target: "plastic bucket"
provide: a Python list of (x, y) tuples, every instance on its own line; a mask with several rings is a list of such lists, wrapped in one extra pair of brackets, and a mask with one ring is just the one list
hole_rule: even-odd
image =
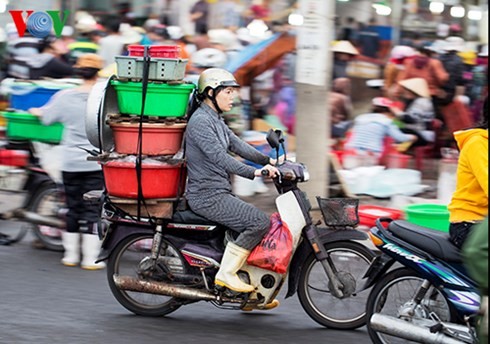
[(57, 123), (47, 126), (43, 125), (37, 117), (28, 113), (14, 112), (4, 112), (3, 117), (7, 119), (7, 127), (6, 134), (9, 139), (18, 140), (30, 140), (51, 143), (58, 143), (61, 141), (63, 130), (63, 126), (61, 123)]
[(10, 98), (10, 107), (15, 109), (22, 110), (27, 110), (33, 107), (40, 107), (46, 104), (55, 93), (59, 91), (59, 89), (52, 89), (33, 86), (29, 85), (24, 88), (19, 88), (17, 91), (13, 89), (13, 92), (19, 92), (17, 93), (11, 93)]
[[(181, 148), (183, 135), (186, 124), (177, 124), (171, 125), (143, 123), (142, 132), (142, 154), (147, 155), (173, 155)], [(114, 143), (116, 152), (122, 154), (138, 154), (139, 123), (111, 123), (110, 125), (113, 131)]]
[(151, 46), (150, 49), (150, 55), (151, 57), (170, 58), (178, 58), (180, 54), (180, 47), (175, 45), (176, 46), (170, 45), (166, 45), (162, 46)]
[[(148, 52), (150, 57), (171, 58), (178, 58), (180, 54), (180, 47), (176, 45), (156, 45), (150, 46)], [(129, 56), (143, 57), (144, 53), (145, 45), (129, 45), (128, 50)]]
[[(178, 194), (183, 192), (185, 188), (185, 172), (181, 170), (184, 168), (183, 163), (173, 165), (167, 164), (148, 164), (143, 161), (142, 165), (141, 182), (143, 197), (149, 199), (176, 198)], [(108, 194), (116, 197), (136, 199), (138, 196), (138, 183), (135, 163), (122, 161), (110, 161), (102, 164), (103, 173)]]
[(0, 150), (0, 165), (3, 165), (19, 167), (24, 167), (28, 165), (29, 159), (29, 153), (28, 151), (20, 150), (15, 150), (4, 149)]
[(371, 227), (375, 226), (375, 222), (378, 218), (385, 217), (395, 220), (399, 219), (403, 217), (403, 212), (399, 210), (390, 208), (383, 207), (372, 205), (360, 205), (358, 210), (359, 218), (359, 224), (365, 226)]
[(448, 209), (446, 205), (436, 204), (412, 204), (405, 207), (404, 211), (406, 215), (406, 221), (425, 227), (445, 232), (449, 232), (449, 213)]
[[(173, 85), (161, 83), (148, 83), (145, 105), (145, 110), (144, 114), (149, 116), (166, 117), (180, 117), (185, 116), (190, 95), (195, 87), (193, 84), (181, 84)], [(122, 114), (133, 114), (140, 115), (142, 103), (142, 82), (125, 82), (113, 80), (111, 82), (116, 91), (119, 109)]]

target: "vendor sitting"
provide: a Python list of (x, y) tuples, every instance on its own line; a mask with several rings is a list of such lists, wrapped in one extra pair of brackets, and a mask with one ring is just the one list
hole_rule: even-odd
[(399, 143), (404, 142), (413, 142), (417, 140), (417, 136), (412, 134), (404, 134), (394, 122), (395, 117), (392, 111), (394, 107), (394, 102), (387, 98), (381, 97), (377, 97), (372, 100), (373, 109), (371, 113), (363, 114), (356, 117), (348, 139), (345, 145), (345, 149), (353, 151), (357, 155), (363, 156), (365, 155), (372, 156), (379, 159), (384, 151), (384, 143), (386, 137), (391, 137), (394, 141)]
[(421, 78), (412, 78), (397, 82), (401, 87), (401, 96), (404, 106), (404, 110), (395, 106), (391, 109), (396, 116), (401, 122), (401, 131), (407, 134), (412, 134), (417, 136), (417, 140), (411, 145), (412, 147), (419, 146), (423, 146), (435, 141), (435, 134), (432, 127), (435, 116), (434, 108), (431, 99), (429, 88), (425, 79)]

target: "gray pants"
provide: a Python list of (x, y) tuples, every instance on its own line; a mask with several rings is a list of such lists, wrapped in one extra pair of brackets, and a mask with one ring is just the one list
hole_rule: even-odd
[(270, 228), (270, 220), (268, 215), (254, 206), (241, 200), (237, 197), (231, 194), (224, 193), (224, 194), (215, 195), (208, 197), (203, 196), (199, 199), (188, 199), (188, 203), (192, 211), (212, 221), (223, 225), (235, 231), (240, 233), (234, 243), (239, 246), (247, 250), (251, 250), (259, 243)]

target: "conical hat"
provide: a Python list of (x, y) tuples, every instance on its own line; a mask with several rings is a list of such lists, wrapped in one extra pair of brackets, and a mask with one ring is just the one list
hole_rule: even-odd
[(431, 97), (430, 92), (427, 81), (425, 79), (421, 78), (410, 78), (412, 79), (408, 79), (400, 81), (399, 84), (403, 87), (409, 90), (422, 97), (429, 98)]
[(353, 55), (358, 55), (359, 53), (357, 49), (348, 41), (343, 40), (345, 41), (340, 41), (336, 42), (332, 48), (332, 52), (336, 52), (348, 54)]

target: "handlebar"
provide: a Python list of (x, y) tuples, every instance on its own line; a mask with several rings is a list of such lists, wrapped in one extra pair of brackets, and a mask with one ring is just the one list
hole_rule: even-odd
[[(276, 166), (278, 170), (278, 175), (274, 179), (281, 183), (282, 180), (286, 180), (299, 182), (303, 182), (309, 180), (309, 175), (306, 168), (303, 164), (286, 161), (280, 165)], [(270, 171), (262, 168), (261, 173), (262, 176), (270, 176)]]

